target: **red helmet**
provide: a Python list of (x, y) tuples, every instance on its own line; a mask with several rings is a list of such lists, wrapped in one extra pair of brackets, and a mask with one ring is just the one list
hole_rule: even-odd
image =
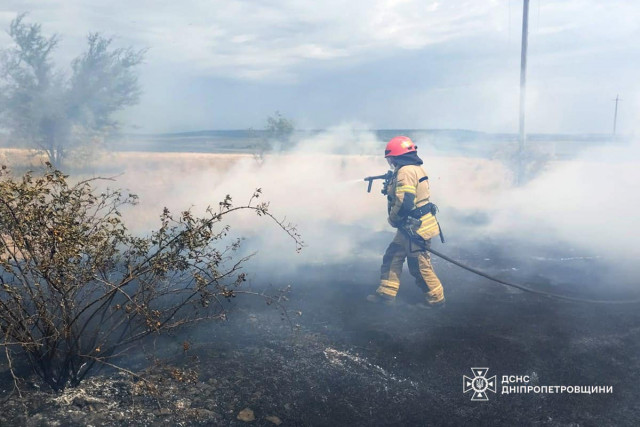
[(403, 136), (398, 136), (391, 139), (388, 143), (385, 150), (385, 158), (399, 156), (411, 152), (417, 152), (417, 147), (409, 137)]

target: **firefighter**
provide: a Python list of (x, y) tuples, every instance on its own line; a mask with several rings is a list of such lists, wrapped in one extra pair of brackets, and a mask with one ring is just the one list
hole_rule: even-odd
[[(431, 238), (439, 234), (439, 226), (435, 218), (434, 205), (429, 202), (430, 193), (428, 177), (421, 165), (423, 161), (418, 157), (416, 145), (407, 136), (398, 136), (391, 139), (386, 146), (385, 157), (393, 170), (393, 175), (386, 189), (388, 201), (388, 223), (397, 230), (396, 235), (386, 250), (382, 262), (380, 284), (375, 294), (367, 296), (369, 302), (385, 302), (391, 305), (395, 300), (400, 284), (400, 278), (405, 258), (412, 276), (425, 295), (425, 302), (417, 305), (426, 308), (443, 308), (445, 302), (442, 284), (434, 272), (429, 255), (426, 248), (430, 247)], [(408, 226), (411, 222), (415, 227)]]

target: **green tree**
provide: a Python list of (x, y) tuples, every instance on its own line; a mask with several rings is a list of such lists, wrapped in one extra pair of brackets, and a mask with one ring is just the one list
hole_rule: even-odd
[(287, 142), (291, 137), (295, 128), (293, 121), (283, 117), (279, 111), (276, 111), (274, 115), (267, 118), (267, 123), (265, 129), (267, 138), (272, 141), (281, 142)]
[(25, 14), (21, 14), (12, 21), (8, 31), (14, 46), (3, 51), (0, 60), (0, 125), (10, 130), (12, 140), (31, 148), (42, 150), (56, 167), (61, 167), (70, 153), (92, 141), (103, 139), (105, 135), (117, 129), (118, 123), (113, 117), (114, 113), (138, 102), (141, 92), (138, 80), (138, 67), (143, 60), (145, 51), (128, 48), (112, 48), (112, 40), (104, 37), (98, 33), (89, 34), (87, 50), (72, 61), (70, 77), (55, 69), (52, 60), (52, 55), (59, 42), (58, 36), (45, 37), (39, 24), (25, 22)]
[(253, 145), (254, 157), (259, 164), (263, 163), (266, 153), (274, 151), (278, 152), (282, 150), (282, 145), (290, 141), (292, 135), (295, 130), (295, 125), (293, 121), (281, 115), (280, 111), (276, 111), (273, 116), (268, 116), (264, 129), (263, 138)]
[[(233, 206), (229, 195), (215, 208), (209, 207), (203, 217), (197, 217), (189, 209), (175, 216), (165, 208), (160, 217), (159, 228), (146, 236), (134, 235), (128, 231), (121, 217), (121, 210), (135, 204), (138, 197), (117, 190), (98, 192), (94, 190), (95, 179), (72, 184), (61, 172), (50, 167), (41, 175), (27, 174), (16, 178), (3, 166), (0, 172), (0, 341), (11, 368), (14, 355), (23, 355), (36, 373), (55, 391), (77, 385), (98, 365), (115, 366), (119, 357), (140, 340), (152, 334), (163, 334), (195, 322), (225, 318), (225, 301), (244, 291), (241, 286), (245, 279), (242, 267), (247, 258), (238, 256), (239, 240), (228, 242), (229, 226), (223, 224), (229, 214), (241, 210), (249, 210), (274, 221), (295, 240), (298, 251), (303, 245), (294, 227), (275, 219), (268, 209), (268, 203), (256, 203), (262, 192), (258, 188), (247, 205)], [(264, 296), (270, 302), (278, 302), (277, 296)]]

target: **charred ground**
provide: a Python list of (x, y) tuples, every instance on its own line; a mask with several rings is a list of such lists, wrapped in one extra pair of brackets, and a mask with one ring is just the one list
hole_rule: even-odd
[[(152, 389), (117, 372), (103, 372), (78, 388), (58, 396), (37, 387), (37, 380), (23, 385), (23, 399), (13, 394), (3, 405), (0, 424), (16, 425), (245, 425), (237, 417), (241, 410), (251, 408), (255, 417), (254, 425), (389, 425), (530, 424), (557, 425), (633, 425), (640, 415), (636, 400), (640, 375), (640, 315), (635, 305), (593, 305), (564, 302), (511, 290), (473, 275), (438, 259), (433, 262), (447, 290), (447, 309), (434, 312), (417, 309), (414, 304), (422, 296), (406, 274), (395, 308), (368, 304), (363, 298), (376, 287), (378, 265), (375, 260), (344, 264), (306, 266), (290, 276), (293, 286), (288, 305), (293, 326), (281, 319), (278, 311), (256, 299), (238, 299), (229, 321), (193, 329), (171, 339), (146, 343), (145, 348), (125, 361), (127, 368), (144, 371), (157, 387)], [(524, 243), (487, 241), (471, 250), (449, 245), (442, 250), (490, 272), (527, 283), (542, 283), (540, 288), (562, 293), (606, 297), (594, 284), (602, 284), (608, 267), (598, 257), (582, 257), (554, 246), (524, 249)], [(490, 367), (490, 375), (530, 375), (533, 385), (612, 385), (614, 393), (586, 395), (546, 394), (489, 395), (489, 402), (470, 402), (470, 395), (462, 393), (462, 376), (471, 374), (470, 367)], [(12, 384), (3, 366), (3, 386), (5, 397)], [(272, 280), (268, 277), (255, 277), (253, 286), (260, 288)]]

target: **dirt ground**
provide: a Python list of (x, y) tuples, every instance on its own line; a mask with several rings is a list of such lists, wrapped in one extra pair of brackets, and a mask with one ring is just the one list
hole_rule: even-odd
[[(423, 298), (406, 273), (396, 306), (372, 305), (364, 299), (377, 285), (380, 257), (392, 235), (386, 230), (358, 243), (361, 247), (347, 248), (356, 256), (343, 263), (317, 259), (280, 272), (276, 264), (253, 276), (251, 284), (255, 289), (292, 284), (288, 312), (291, 321), (283, 320), (278, 310), (258, 299), (238, 298), (226, 322), (197, 326), (176, 336), (147, 341), (119, 363), (148, 379), (147, 383), (107, 368), (74, 389), (58, 394), (49, 391), (21, 365), (17, 369), (29, 379), (21, 385), (22, 396), (12, 393), (13, 383), (4, 362), (0, 362), (0, 425), (53, 426), (118, 425), (282, 425), (305, 426), (520, 425), (578, 426), (585, 425), (637, 425), (640, 414), (637, 398), (640, 381), (640, 312), (637, 305), (597, 305), (566, 302), (533, 295), (497, 285), (436, 258), (433, 264), (445, 287), (447, 307), (440, 311), (423, 311), (415, 305)], [(594, 298), (623, 298), (637, 295), (636, 286), (613, 290), (612, 266), (596, 256), (559, 245), (551, 236), (544, 245), (531, 246), (531, 242), (483, 239), (478, 241), (434, 246), (450, 256), (497, 275), (547, 291)], [(125, 184), (142, 186), (142, 194), (159, 194), (182, 202), (193, 200), (182, 188), (201, 194), (202, 176), (193, 172), (212, 169), (221, 174), (248, 155), (127, 153), (108, 162), (113, 173), (125, 169)], [(461, 181), (479, 184), (483, 195), (500, 192), (504, 176), (495, 173), (495, 161), (458, 159), (448, 162), (458, 168), (450, 175)], [(611, 386), (612, 394), (532, 393), (502, 394), (502, 377), (527, 376), (530, 386)], [(490, 368), (487, 377), (497, 376), (497, 393), (487, 391), (489, 401), (471, 401), (472, 391), (463, 392), (463, 378), (479, 367)], [(478, 209), (470, 187), (460, 192), (458, 183), (444, 176), (434, 187), (444, 195), (468, 202), (457, 207), (461, 213)], [(358, 216), (329, 217), (327, 221), (360, 222), (379, 214), (380, 204), (364, 192), (364, 183), (356, 179), (364, 194)], [(275, 179), (271, 190), (276, 208), (292, 198), (290, 190), (277, 193), (282, 179)], [(315, 195), (322, 195), (327, 186), (318, 174), (312, 177)], [(357, 166), (357, 176), (378, 172), (368, 163)], [(473, 225), (482, 215), (464, 215), (458, 220)], [(354, 203), (352, 189), (338, 194), (345, 202)], [(307, 224), (307, 235), (320, 225), (320, 221)], [(160, 171), (158, 179), (148, 179), (148, 171)], [(340, 161), (333, 172), (343, 179)], [(252, 182), (241, 181), (238, 185), (254, 188)], [(20, 156), (22, 152), (3, 152), (8, 156)], [(336, 191), (326, 193), (334, 203)]]
[[(491, 283), (437, 259), (433, 262), (446, 288), (447, 307), (440, 311), (425, 311), (414, 306), (422, 295), (405, 275), (396, 307), (372, 305), (363, 298), (376, 287), (377, 263), (310, 265), (295, 272), (288, 310), (292, 324), (282, 320), (278, 311), (255, 299), (238, 300), (227, 322), (201, 326), (176, 337), (145, 343), (144, 350), (124, 361), (128, 368), (143, 371), (155, 388), (116, 372), (103, 372), (79, 387), (57, 395), (38, 387), (35, 377), (24, 386), (23, 398), (9, 394), (10, 380), (3, 368), (4, 399), (0, 425), (280, 425), (329, 425), (360, 426), (383, 425), (637, 425), (640, 411), (636, 401), (640, 376), (640, 314), (635, 306), (569, 303), (532, 295)], [(558, 274), (582, 284), (585, 278), (597, 279), (598, 261), (561, 257), (557, 248), (532, 248), (535, 254), (545, 253), (547, 260), (534, 269), (517, 271), (516, 276), (529, 283), (539, 283)], [(528, 376), (533, 386), (611, 386), (612, 394), (501, 394), (502, 375)], [(490, 256), (491, 263), (484, 268), (503, 277), (511, 277), (515, 262), (508, 254), (519, 248), (487, 241), (481, 254), (450, 246), (445, 249), (473, 265)], [(498, 389), (486, 402), (471, 401), (471, 392), (463, 393), (463, 375), (472, 376), (471, 367), (488, 367), (490, 376), (497, 375)], [(582, 293), (579, 288), (540, 286), (544, 289), (567, 293)], [(597, 298), (597, 292), (584, 290)]]

